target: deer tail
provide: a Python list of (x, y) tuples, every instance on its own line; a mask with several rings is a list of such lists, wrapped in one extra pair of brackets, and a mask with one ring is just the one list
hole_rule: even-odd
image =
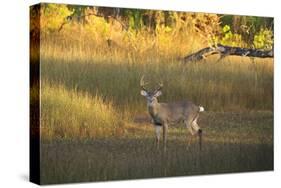
[(205, 111), (204, 107), (203, 106), (199, 106), (199, 112), (201, 112)]

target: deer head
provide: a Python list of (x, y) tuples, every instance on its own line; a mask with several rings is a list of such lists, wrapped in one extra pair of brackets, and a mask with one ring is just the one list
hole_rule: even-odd
[(158, 97), (162, 94), (161, 90), (163, 86), (163, 84), (161, 83), (158, 84), (158, 88), (152, 91), (148, 91), (145, 87), (148, 83), (145, 83), (144, 80), (144, 76), (142, 76), (140, 81), (141, 91), (141, 95), (146, 97), (148, 103), (151, 104), (159, 102), (157, 101), (157, 97)]

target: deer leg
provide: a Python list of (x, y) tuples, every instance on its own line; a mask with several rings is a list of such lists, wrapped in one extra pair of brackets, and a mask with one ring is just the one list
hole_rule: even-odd
[(192, 129), (190, 125), (190, 121), (186, 120), (184, 120), (184, 124), (186, 128), (188, 131), (186, 137), (187, 135), (188, 143), (190, 143), (190, 138), (189, 140), (190, 136), (189, 138), (188, 133), (189, 131), (193, 136), (193, 133)]
[(201, 152), (202, 146), (202, 132), (203, 134), (202, 129), (199, 129), (198, 131), (199, 141), (199, 146)]
[(196, 133), (198, 134), (199, 140), (199, 147), (201, 151), (202, 143), (202, 130), (197, 123), (197, 117), (192, 123), (191, 127), (195, 132)]
[(168, 127), (168, 126), (165, 122), (163, 125), (163, 140), (164, 150), (166, 150), (167, 137)]
[(157, 125), (153, 126), (155, 127), (156, 138), (156, 142), (157, 148), (159, 148), (160, 138), (161, 130), (161, 126)]
[[(190, 127), (191, 122), (187, 120), (185, 120), (184, 123), (189, 133), (190, 131), (191, 135), (194, 135), (194, 132), (191, 126)], [(192, 141), (192, 137), (194, 136), (188, 136), (188, 133), (187, 135), (187, 150), (190, 146)]]
[(193, 141), (194, 135), (195, 133), (191, 126), (189, 128), (188, 126), (189, 133), (190, 131), (191, 136), (189, 136), (188, 147), (190, 147), (190, 146)]
[(192, 131), (193, 129), (194, 134), (197, 133), (200, 129), (199, 125), (197, 124), (197, 120), (194, 120), (191, 125)]

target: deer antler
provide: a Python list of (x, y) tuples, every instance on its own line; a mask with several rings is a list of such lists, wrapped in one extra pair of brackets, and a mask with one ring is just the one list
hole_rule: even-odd
[(143, 74), (140, 81), (140, 85), (143, 90), (147, 91), (147, 90), (144, 86), (148, 84), (144, 82), (144, 76)]
[(158, 91), (162, 89), (163, 87), (163, 83), (161, 81), (158, 85), (158, 88), (156, 90)]

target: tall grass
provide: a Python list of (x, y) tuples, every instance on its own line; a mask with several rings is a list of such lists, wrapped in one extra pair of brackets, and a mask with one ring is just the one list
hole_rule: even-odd
[[(108, 22), (105, 18), (94, 16), (87, 17), (87, 22), (83, 24), (79, 22), (73, 22), (69, 24), (66, 24), (63, 30), (50, 32), (47, 28), (43, 27), (41, 33), (41, 46), (44, 50), (41, 51), (41, 57), (58, 57), (64, 60), (81, 60), (81, 59), (90, 61), (94, 60), (105, 61), (111, 60), (113, 63), (128, 62), (133, 63), (139, 59), (143, 62), (149, 62), (153, 63), (162, 61), (164, 59), (174, 60), (185, 55), (208, 45), (207, 40), (207, 36), (202, 36), (202, 34), (197, 32), (195, 28), (190, 24), (180, 23), (171, 28), (167, 29), (167, 27), (159, 26), (153, 31), (145, 27), (137, 30), (131, 29), (123, 29), (119, 22), (115, 20)], [(192, 23), (192, 15), (189, 18)]]
[[(207, 111), (242, 111), (273, 110), (273, 62), (269, 59), (251, 59), (244, 57), (232, 57), (226, 58), (221, 62), (216, 62), (214, 57), (201, 62), (182, 65), (177, 59), (184, 51), (189, 52), (196, 50), (201, 45), (195, 45), (200, 41), (198, 36), (190, 31), (191, 37), (198, 39), (187, 45), (179, 43), (185, 39), (186, 35), (177, 35), (173, 41), (165, 44), (161, 43), (171, 36), (164, 32), (159, 34), (153, 39), (151, 34), (144, 30), (137, 33), (121, 33), (118, 44), (108, 45), (106, 38), (101, 38), (102, 33), (91, 34), (85, 29), (73, 28), (60, 33), (44, 34), (41, 39), (41, 76), (43, 82), (42, 93), (44, 105), (43, 128), (49, 126), (43, 134), (47, 137), (74, 137), (78, 135), (85, 137), (92, 135), (100, 135), (98, 130), (108, 128), (108, 131), (100, 131), (104, 134), (112, 135), (116, 130), (118, 120), (131, 124), (137, 115), (145, 113), (146, 109), (145, 99), (139, 94), (140, 90), (139, 81), (141, 76), (145, 74), (145, 79), (150, 82), (149, 88), (154, 89), (160, 81), (164, 83), (163, 96), (159, 97), (160, 102), (168, 102), (184, 100), (190, 100), (197, 104), (203, 105)], [(132, 46), (152, 45), (152, 39), (156, 46), (146, 50), (140, 51)], [(92, 124), (96, 124), (96, 129), (89, 131)], [(65, 105), (69, 111), (67, 116), (64, 112)], [(119, 31), (111, 31), (112, 36)], [(174, 53), (177, 48), (180, 53)], [(101, 109), (100, 113), (96, 109)]]
[(164, 83), (163, 96), (159, 97), (160, 101), (164, 102), (180, 100), (191, 100), (198, 104), (205, 106), (207, 110), (216, 111), (271, 110), (273, 102), (273, 81), (273, 76), (272, 63), (269, 61), (258, 61), (254, 64), (250, 62), (232, 62), (230, 58), (227, 62), (219, 63), (210, 62), (206, 63), (191, 64), (184, 67), (179, 64), (162, 63), (149, 65), (135, 64), (112, 64), (109, 62), (98, 62), (88, 63), (68, 61), (68, 63), (53, 59), (44, 61), (42, 65), (43, 76), (51, 85), (61, 84), (70, 89), (76, 88), (81, 91), (87, 92), (91, 95), (99, 95), (111, 101), (119, 107), (135, 109), (144, 109), (145, 101), (139, 94), (140, 90), (139, 82), (141, 75), (145, 75), (145, 79), (150, 82), (149, 88), (154, 89), (161, 80)]
[(44, 82), (42, 86), (41, 105), (41, 136), (45, 139), (77, 139), (98, 138), (112, 136), (117, 134), (121, 134), (123, 130), (122, 125), (123, 127), (122, 121), (115, 110), (110, 103), (104, 102), (102, 98), (98, 96), (91, 96), (85, 93), (81, 93), (69, 90), (60, 85), (58, 86), (51, 86)]

